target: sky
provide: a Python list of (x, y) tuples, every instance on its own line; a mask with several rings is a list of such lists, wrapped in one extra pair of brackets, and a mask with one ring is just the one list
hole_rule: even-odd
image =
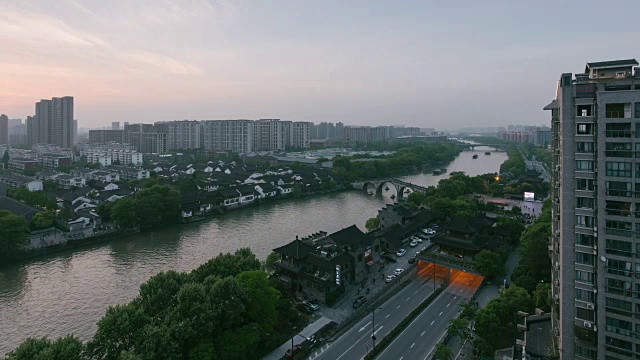
[(341, 122), (356, 125), (406, 125), (451, 130), (472, 126), (505, 126), (509, 124), (549, 124), (550, 115), (541, 109), (554, 97), (557, 80), (563, 72), (581, 73), (586, 62), (639, 57), (637, 18), (640, 11), (640, 1), (546, 1), (490, 1), (462, 0), (456, 1), (292, 0), (288, 1), (166, 0), (58, 0), (0, 0), (0, 112), (19, 119), (34, 114), (34, 103), (41, 99), (62, 96), (75, 96), (75, 115), (81, 127), (108, 126), (112, 121), (147, 122), (186, 119), (236, 119), (279, 118), (284, 120)]

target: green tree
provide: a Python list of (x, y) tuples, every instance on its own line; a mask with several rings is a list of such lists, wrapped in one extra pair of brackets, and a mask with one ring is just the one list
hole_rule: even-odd
[(462, 343), (471, 338), (471, 332), (469, 328), (469, 319), (459, 317), (450, 320), (447, 329), (449, 336), (454, 337), (458, 337)]
[(29, 234), (29, 228), (27, 222), (24, 217), (19, 216), (11, 212), (4, 210), (0, 210), (0, 258), (10, 256), (21, 250), (26, 245)]
[(44, 338), (29, 338), (23, 342), (20, 346), (10, 353), (6, 355), (5, 360), (79, 360), (84, 359), (82, 354), (83, 350), (83, 345), (80, 340), (72, 336), (65, 336), (54, 341)]
[(520, 263), (526, 267), (528, 274), (537, 280), (541, 280), (550, 281), (551, 261), (549, 257), (548, 246), (548, 240), (551, 235), (551, 224), (544, 222), (535, 222), (522, 235), (520, 243)]
[(483, 276), (487, 277), (491, 277), (495, 275), (502, 274), (504, 271), (504, 264), (499, 254), (489, 250), (482, 250), (474, 256), (474, 266)]
[(143, 343), (144, 339), (142, 330), (146, 325), (150, 324), (151, 320), (144, 312), (141, 308), (133, 303), (125, 305), (118, 305), (109, 307), (105, 315), (98, 322), (98, 328), (94, 336), (87, 344), (87, 354), (93, 358), (109, 360), (119, 360), (121, 352), (128, 351), (135, 354), (137, 348)]
[(547, 312), (551, 310), (551, 283), (543, 283), (541, 284), (537, 284), (536, 288), (533, 294), (533, 299), (536, 307), (541, 309)]
[(276, 324), (277, 318), (276, 305), (281, 294), (269, 284), (267, 274), (261, 270), (254, 271), (248, 271), (240, 273), (237, 277), (239, 283), (245, 290), (248, 296), (248, 299), (246, 307), (247, 311), (246, 315), (250, 321), (259, 324), (261, 328), (266, 330), (271, 328)]
[(35, 229), (42, 229), (50, 227), (53, 223), (54, 217), (53, 213), (49, 210), (45, 210), (47, 211), (37, 213), (33, 216), (32, 223)]
[(140, 221), (138, 215), (136, 211), (136, 202), (134, 198), (130, 197), (125, 197), (117, 200), (111, 205), (110, 210), (111, 219), (120, 226), (125, 227), (132, 227), (138, 225)]
[(9, 155), (9, 154), (8, 150), (5, 150), (2, 158), (2, 162), (4, 165), (4, 169), (8, 169)]
[(380, 226), (380, 220), (379, 216), (378, 216), (370, 218), (366, 221), (365, 226), (365, 227), (369, 233), (379, 228)]
[(202, 281), (209, 276), (213, 275), (222, 278), (232, 276), (236, 276), (242, 272), (247, 271), (259, 270), (261, 267), (261, 263), (248, 248), (242, 248), (231, 254), (232, 253), (221, 254), (201, 265), (192, 271), (191, 275), (195, 281)]
[(438, 344), (436, 345), (434, 353), (434, 360), (453, 360), (454, 356), (454, 353), (452, 349), (443, 344)]
[(165, 318), (167, 310), (175, 306), (177, 302), (177, 295), (184, 283), (188, 281), (187, 275), (170, 270), (170, 271), (158, 273), (152, 277), (140, 286), (140, 291), (137, 302), (148, 316), (154, 319)]
[(280, 262), (281, 255), (275, 252), (271, 252), (267, 257), (264, 262), (263, 267), (267, 272), (272, 273), (276, 271), (277, 267), (276, 263)]

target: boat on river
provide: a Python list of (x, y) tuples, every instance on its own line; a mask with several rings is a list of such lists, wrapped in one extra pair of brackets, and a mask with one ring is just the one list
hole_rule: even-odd
[(473, 159), (477, 159), (478, 157), (477, 153), (476, 155), (475, 153), (473, 156)]
[(485, 152), (485, 155), (491, 155), (491, 152), (487, 152), (489, 151)]
[(444, 173), (445, 171), (442, 170), (444, 169), (437, 169), (435, 170), (434, 170), (432, 174), (435, 175), (440, 175)]
[(389, 191), (390, 188), (387, 186), (386, 188), (385, 186), (385, 191)]
[(393, 194), (389, 197), (392, 199), (395, 199), (396, 198), (395, 194)]

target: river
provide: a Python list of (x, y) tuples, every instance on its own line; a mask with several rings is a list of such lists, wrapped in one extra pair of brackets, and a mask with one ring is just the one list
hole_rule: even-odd
[[(168, 270), (189, 271), (221, 252), (231, 252), (240, 247), (249, 247), (263, 260), (272, 249), (293, 240), (296, 235), (303, 236), (322, 230), (332, 232), (354, 224), (363, 229), (366, 220), (376, 215), (379, 208), (390, 202), (391, 190), (381, 195), (370, 196), (363, 191), (354, 190), (305, 199), (295, 199), (238, 210), (198, 223), (167, 227), (126, 238), (80, 248), (5, 266), (0, 269), (0, 357), (10, 351), (26, 338), (46, 336), (53, 338), (73, 334), (86, 341), (96, 331), (96, 323), (109, 305), (129, 302), (138, 293), (139, 285), (158, 272)], [(434, 185), (453, 171), (463, 171), (470, 175), (497, 172), (501, 163), (507, 159), (506, 152), (493, 152), (489, 155), (483, 155), (487, 148), (478, 147), (476, 151), (463, 151), (448, 167), (448, 172), (442, 175), (420, 174), (402, 177), (406, 181), (424, 186)], [(479, 154), (479, 159), (472, 159), (472, 154)]]

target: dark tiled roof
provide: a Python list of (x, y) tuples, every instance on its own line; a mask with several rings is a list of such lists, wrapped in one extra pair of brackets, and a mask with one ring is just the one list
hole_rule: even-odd
[(25, 218), (30, 222), (35, 214), (39, 212), (38, 210), (30, 206), (5, 196), (0, 196), (0, 210), (6, 210)]
[(589, 69), (592, 68), (612, 67), (619, 66), (621, 67), (626, 66), (635, 66), (639, 65), (637, 61), (634, 59), (626, 59), (622, 60), (607, 61), (599, 62), (591, 62), (587, 63), (585, 69), (585, 73), (589, 72)]
[(341, 248), (345, 246), (349, 246), (354, 250), (358, 248), (361, 245), (367, 246), (372, 244), (373, 240), (371, 236), (366, 234), (361, 231), (354, 225), (349, 227), (328, 235), (328, 238)]
[(385, 231), (382, 234), (378, 235), (392, 247), (390, 248), (396, 249), (402, 247), (402, 240), (406, 237), (408, 230), (397, 224), (390, 227)]
[(301, 259), (312, 253), (315, 249), (315, 247), (302, 241), (297, 239), (283, 246), (273, 249), (273, 251), (282, 255), (295, 259)]

